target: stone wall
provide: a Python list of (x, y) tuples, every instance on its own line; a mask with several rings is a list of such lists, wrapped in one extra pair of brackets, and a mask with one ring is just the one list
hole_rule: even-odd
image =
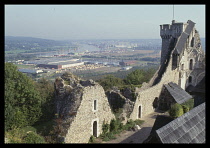
[[(165, 73), (163, 74), (161, 79), (159, 83), (146, 89), (140, 90), (136, 93), (138, 94), (137, 97), (133, 110), (133, 111), (130, 116), (131, 119), (135, 120), (139, 118), (139, 117), (141, 118), (148, 114), (154, 112), (153, 103), (156, 97), (159, 98), (162, 88), (163, 84), (166, 84), (170, 82), (173, 82), (178, 84), (179, 76), (179, 72), (176, 70), (178, 69), (172, 70), (172, 58), (170, 58), (170, 60), (166, 69)], [(140, 116), (139, 114), (140, 111)], [(140, 106), (142, 107), (139, 107)]]
[[(102, 131), (102, 126), (103, 122), (108, 123), (110, 123), (111, 119), (115, 119), (115, 117), (110, 108), (107, 97), (105, 95), (104, 89), (99, 85), (97, 84), (93, 86), (89, 86), (85, 87), (83, 92), (82, 99), (81, 103), (77, 111), (77, 113), (75, 117), (73, 122), (71, 124), (67, 134), (65, 138), (65, 143), (87, 143), (89, 140), (90, 136), (94, 134), (94, 132), (97, 134), (94, 136), (99, 136)], [(97, 129), (95, 128), (96, 132), (94, 131), (94, 122), (96, 123)], [(94, 101), (96, 104), (95, 109), (94, 106)]]

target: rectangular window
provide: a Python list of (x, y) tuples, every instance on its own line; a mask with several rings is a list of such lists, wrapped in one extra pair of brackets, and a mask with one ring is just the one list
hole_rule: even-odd
[(96, 110), (97, 106), (97, 100), (94, 100), (94, 110)]

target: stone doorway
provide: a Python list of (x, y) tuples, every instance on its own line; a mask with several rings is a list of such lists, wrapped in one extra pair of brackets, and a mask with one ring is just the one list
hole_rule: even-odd
[(141, 104), (138, 108), (138, 118), (139, 118), (143, 117), (141, 116), (142, 112), (142, 109)]
[(93, 124), (93, 136), (96, 137), (97, 137), (97, 121), (94, 121)]

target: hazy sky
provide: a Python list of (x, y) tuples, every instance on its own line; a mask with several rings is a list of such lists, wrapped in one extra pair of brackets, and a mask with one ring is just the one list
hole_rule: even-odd
[[(67, 39), (135, 39), (160, 38), (160, 29), (159, 25), (164, 24), (171, 24), (173, 17), (173, 5), (5, 5), (5, 36), (23, 36), (36, 37), (59, 40)], [(187, 22), (187, 20), (191, 20), (196, 23), (196, 28), (199, 32), (201, 37), (205, 37), (205, 5), (174, 5), (174, 19), (179, 22)]]

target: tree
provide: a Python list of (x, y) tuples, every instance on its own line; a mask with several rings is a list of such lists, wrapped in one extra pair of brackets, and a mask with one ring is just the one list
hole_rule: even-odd
[(4, 94), (5, 102), (5, 130), (21, 127), (34, 124), (39, 118), (41, 115), (41, 99), (40, 94), (35, 88), (34, 81), (28, 77), (24, 74), (18, 71), (16, 66), (10, 63), (5, 63), (5, 96)]
[(55, 113), (54, 108), (55, 110), (54, 101), (54, 86), (52, 82), (44, 78), (40, 78), (42, 79), (39, 79), (37, 83), (35, 83), (36, 89), (40, 92), (41, 96), (41, 100), (42, 104), (41, 107), (42, 111), (42, 115), (40, 119), (40, 121), (48, 121), (53, 118)]
[(107, 75), (107, 76), (103, 78), (98, 81), (102, 87), (106, 90), (107, 90), (113, 87), (114, 86), (120, 86), (124, 85), (124, 84), (123, 80), (112, 75)]
[(125, 79), (126, 84), (130, 84), (129, 85), (131, 84), (136, 85), (142, 84), (144, 81), (145, 71), (141, 69), (137, 69), (137, 70), (132, 71), (134, 72), (129, 73)]

